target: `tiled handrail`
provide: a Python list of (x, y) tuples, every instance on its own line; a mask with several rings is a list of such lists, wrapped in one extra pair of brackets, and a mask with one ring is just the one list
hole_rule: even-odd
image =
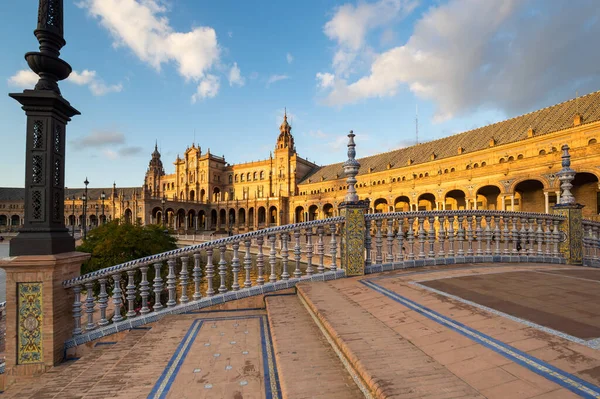
[(400, 263), (399, 267), (408, 267), (412, 265), (458, 263), (476, 261), (506, 261), (555, 260), (563, 258), (559, 251), (560, 234), (559, 226), (565, 218), (562, 216), (536, 213), (476, 210), (430, 211), (380, 213), (366, 215), (366, 233), (365, 238), (367, 271), (375, 271), (381, 269), (373, 267), (385, 264)]
[[(223, 238), (146, 257), (93, 272), (63, 282), (63, 287), (73, 289), (74, 294), (73, 315), (75, 323), (73, 335), (77, 336), (107, 325), (177, 306), (216, 295), (249, 289), (253, 286), (261, 286), (283, 280), (296, 279), (337, 270), (339, 232), (344, 222), (344, 216), (276, 227)], [(126, 316), (115, 310), (112, 319), (107, 318), (107, 310), (110, 295), (115, 309), (126, 308)], [(257, 245), (256, 262), (252, 261), (251, 248), (253, 242)], [(325, 266), (325, 241), (329, 241), (328, 249), (331, 256)], [(83, 307), (87, 316), (87, 323), (83, 327), (81, 321)], [(153, 270), (154, 278), (151, 291), (148, 269)], [(164, 287), (161, 270), (169, 270)], [(231, 250), (233, 254), (231, 261), (226, 260), (226, 250)], [(281, 262), (281, 274), (275, 271), (279, 258)], [(193, 268), (190, 274), (189, 265), (191, 256), (193, 256)], [(99, 317), (94, 318), (94, 311), (98, 303)], [(85, 287), (86, 297), (81, 303), (81, 293)], [(94, 287), (99, 288), (98, 298), (94, 297)], [(263, 254), (263, 245), (269, 249), (268, 254)], [(287, 269), (290, 263), (296, 267), (293, 271)], [(256, 272), (253, 280), (251, 276), (253, 268)], [(194, 287), (192, 296), (191, 288), (188, 296), (188, 287)], [(207, 261), (201, 266), (203, 255)], [(121, 278), (126, 271), (126, 280)], [(163, 269), (165, 261), (168, 269)], [(203, 268), (206, 276), (201, 276)], [(291, 253), (293, 260), (288, 261)], [(313, 235), (316, 242), (313, 246)], [(218, 280), (219, 286), (214, 287)]]
[(584, 231), (583, 242), (583, 257), (588, 266), (598, 266), (600, 262), (599, 254), (600, 250), (600, 222), (583, 219), (582, 222)]

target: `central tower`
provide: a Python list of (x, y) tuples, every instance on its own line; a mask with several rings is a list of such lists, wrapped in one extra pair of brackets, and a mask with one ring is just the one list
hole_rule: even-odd
[(295, 191), (293, 185), (295, 171), (291, 170), (292, 160), (296, 153), (294, 141), (291, 131), (291, 127), (287, 120), (287, 112), (284, 112), (284, 119), (279, 129), (280, 133), (278, 137), (274, 153), (273, 188), (273, 193), (275, 197), (288, 196)]

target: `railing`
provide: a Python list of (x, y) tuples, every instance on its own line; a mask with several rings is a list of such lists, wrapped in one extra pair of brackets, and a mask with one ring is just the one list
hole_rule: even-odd
[(585, 266), (600, 267), (600, 260), (599, 256), (600, 248), (600, 222), (583, 219), (582, 222), (584, 231), (583, 240), (583, 263)]
[(520, 212), (473, 210), (464, 211), (431, 211), (383, 213), (366, 215), (366, 233), (365, 237), (366, 255), (365, 265), (367, 273), (410, 267), (428, 265), (482, 262), (540, 262), (563, 263), (564, 259), (559, 250), (561, 235), (559, 227), (564, 217), (556, 215)]
[[(63, 282), (63, 287), (72, 289), (74, 293), (73, 313), (74, 323), (73, 338), (65, 343), (68, 348), (112, 333), (155, 321), (167, 314), (182, 313), (240, 298), (293, 287), (298, 281), (311, 280), (328, 280), (344, 276), (344, 272), (338, 269), (339, 232), (345, 220), (342, 216), (328, 219), (275, 227), (224, 238), (182, 248), (124, 263), (80, 276)], [(326, 265), (325, 249), (327, 245), (330, 256)], [(193, 255), (193, 267), (190, 275), (190, 259)], [(254, 243), (256, 247), (253, 260), (251, 249)], [(81, 293), (85, 290), (86, 295), (82, 303)], [(82, 325), (82, 312), (87, 317)], [(154, 279), (149, 282), (149, 270)], [(114, 315), (109, 315), (111, 304)]]

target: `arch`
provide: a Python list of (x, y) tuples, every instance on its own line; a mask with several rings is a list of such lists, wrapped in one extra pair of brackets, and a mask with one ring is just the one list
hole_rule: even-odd
[(462, 210), (466, 209), (466, 196), (465, 192), (459, 189), (454, 189), (447, 192), (444, 197), (444, 208), (447, 210)]
[(195, 201), (195, 190), (190, 190), (189, 195), (189, 201)]
[(258, 222), (259, 226), (264, 225), (266, 222), (266, 211), (265, 207), (261, 206), (258, 208), (258, 212), (257, 214), (258, 218)]
[(162, 222), (162, 208), (160, 207), (154, 207), (151, 211), (151, 219), (154, 223), (155, 224), (161, 224)]
[(244, 182), (245, 180), (245, 175), (246, 174), (242, 173), (240, 175), (240, 182)]
[(97, 227), (98, 225), (98, 219), (96, 215), (92, 214), (89, 218), (90, 222), (90, 227)]
[(221, 209), (219, 212), (219, 219), (218, 228), (221, 229), (226, 229), (227, 227), (227, 212), (225, 209)]
[(257, 179), (257, 174), (256, 170), (253, 174), (253, 180), (256, 181)]
[(375, 213), (384, 213), (388, 212), (388, 204), (386, 199), (384, 198), (377, 198), (373, 204), (373, 208)]
[(450, 172), (455, 172), (455, 168), (451, 168)]
[(236, 224), (236, 213), (235, 209), (231, 208), (228, 213), (229, 219), (229, 223), (228, 228), (230, 228)]
[(586, 205), (582, 211), (584, 217), (588, 218), (592, 216), (598, 216), (600, 208), (598, 199), (599, 193), (598, 184), (599, 180), (596, 174), (588, 172), (578, 172), (572, 182), (573, 186), (571, 191), (577, 202)]
[(530, 212), (534, 212), (541, 213), (545, 212), (545, 201), (543, 192), (545, 187), (544, 183), (542, 181), (535, 179), (525, 179), (514, 185), (515, 199), (515, 211)]
[(206, 225), (206, 214), (204, 210), (200, 210), (199, 212), (198, 210), (198, 214), (197, 219), (198, 217), (197, 228), (199, 230), (204, 230)]
[(186, 217), (186, 213), (184, 209), (180, 208), (177, 212), (176, 216), (176, 224), (175, 228), (177, 229), (181, 229), (185, 228)]
[(309, 208), (308, 213), (309, 221), (317, 220), (318, 218), (318, 209), (317, 205), (310, 205)]
[[(104, 215), (100, 215), (99, 217), (99, 221), (101, 225), (102, 225), (106, 224), (107, 220), (107, 217)], [(162, 213), (161, 211), (161, 216), (160, 214), (161, 219), (159, 219), (157, 220), (162, 220)]]
[(524, 155), (523, 154), (519, 154), (517, 157), (517, 160), (520, 160), (524, 158)]
[(203, 189), (201, 189), (200, 192), (200, 202), (204, 202), (205, 201), (206, 191)]
[(250, 207), (248, 210), (248, 216), (249, 226), (252, 228), (256, 227), (255, 226), (255, 221), (254, 223), (255, 217), (255, 212), (254, 207)]
[(264, 180), (264, 171), (260, 171), (260, 180)]
[[(68, 220), (68, 225), (70, 226), (74, 226), (76, 221), (76, 219), (74, 215), (69, 215)], [(5, 226), (7, 221), (6, 216), (4, 215), (0, 215), (0, 226)], [(3, 225), (2, 221), (2, 217), (6, 218), (5, 219), (5, 223)]]
[(210, 211), (212, 212), (211, 213), (210, 227), (211, 229), (215, 229), (217, 228), (218, 220), (218, 214), (217, 210), (214, 209)]
[(588, 141), (588, 145), (592, 145), (597, 144), (597, 140), (594, 138), (593, 138)]
[(245, 180), (250, 181), (251, 181), (251, 174), (249, 171), (246, 176), (248, 178)]
[(513, 156), (509, 156), (508, 159), (509, 163), (510, 162), (514, 161), (514, 157)]
[(132, 222), (132, 212), (130, 208), (127, 208), (124, 213), (125, 224), (126, 223), (131, 224)]
[(410, 211), (410, 200), (408, 196), (398, 196), (394, 201), (394, 211), (399, 212), (403, 212)]
[(500, 158), (499, 163), (501, 163), (501, 164), (506, 162), (505, 158)]
[(192, 209), (188, 211), (187, 218), (187, 229), (192, 229), (197, 230), (199, 226), (197, 225), (196, 216), (196, 211)]
[(546, 155), (546, 151), (543, 149), (539, 151), (538, 155), (543, 156), (541, 155)]
[(213, 192), (213, 201), (215, 202), (219, 202), (221, 199), (221, 192), (219, 188), (218, 187), (214, 187)]
[(501, 192), (500, 188), (494, 185), (486, 185), (478, 189), (476, 193), (476, 203), (477, 209), (490, 210), (497, 210), (500, 208), (498, 199)]
[(323, 204), (323, 214), (325, 218), (333, 217), (334, 215), (334, 209), (332, 204), (328, 203), (327, 202), (324, 206)]
[(271, 206), (269, 209), (269, 224), (272, 225), (277, 225), (278, 223), (278, 218), (277, 209), (275, 206)]
[(238, 211), (238, 223), (241, 225), (246, 224), (246, 212), (244, 208), (240, 208)]
[(300, 223), (305, 221), (304, 211), (304, 207), (300, 206), (297, 206), (295, 209), (295, 223)]
[(427, 211), (434, 210), (436, 206), (436, 199), (434, 194), (430, 193), (424, 193), (418, 196), (417, 205), (419, 211)]
[(237, 174), (235, 174), (235, 182), (236, 184), (239, 180), (239, 175)]

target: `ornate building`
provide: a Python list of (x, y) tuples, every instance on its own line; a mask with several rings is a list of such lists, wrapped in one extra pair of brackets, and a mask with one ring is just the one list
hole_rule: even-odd
[[(584, 204), (584, 217), (597, 219), (599, 212), (600, 143), (600, 91), (494, 124), (429, 142), (359, 159), (361, 166), (357, 179), (357, 190), (361, 199), (369, 198), (372, 212), (444, 209), (501, 209), (519, 211), (550, 212), (558, 197), (559, 182), (555, 175), (561, 168), (561, 146), (566, 143), (571, 147), (572, 167), (577, 172), (573, 192), (578, 202)], [(144, 223), (163, 223), (180, 230), (213, 230), (242, 232), (269, 226), (310, 220), (336, 215), (347, 189), (341, 163), (319, 167), (297, 155), (291, 128), (285, 115), (273, 151), (266, 160), (232, 165), (222, 157), (214, 155), (194, 144), (174, 160), (174, 173), (166, 175), (158, 149), (155, 145), (142, 188), (89, 189), (88, 225), (94, 225), (95, 207), (103, 190), (110, 209), (105, 208), (107, 217), (129, 221), (140, 220)], [(22, 219), (22, 189), (0, 189), (0, 227)], [(82, 189), (66, 191), (65, 216), (68, 225), (80, 223)], [(72, 195), (76, 198), (73, 209)]]

